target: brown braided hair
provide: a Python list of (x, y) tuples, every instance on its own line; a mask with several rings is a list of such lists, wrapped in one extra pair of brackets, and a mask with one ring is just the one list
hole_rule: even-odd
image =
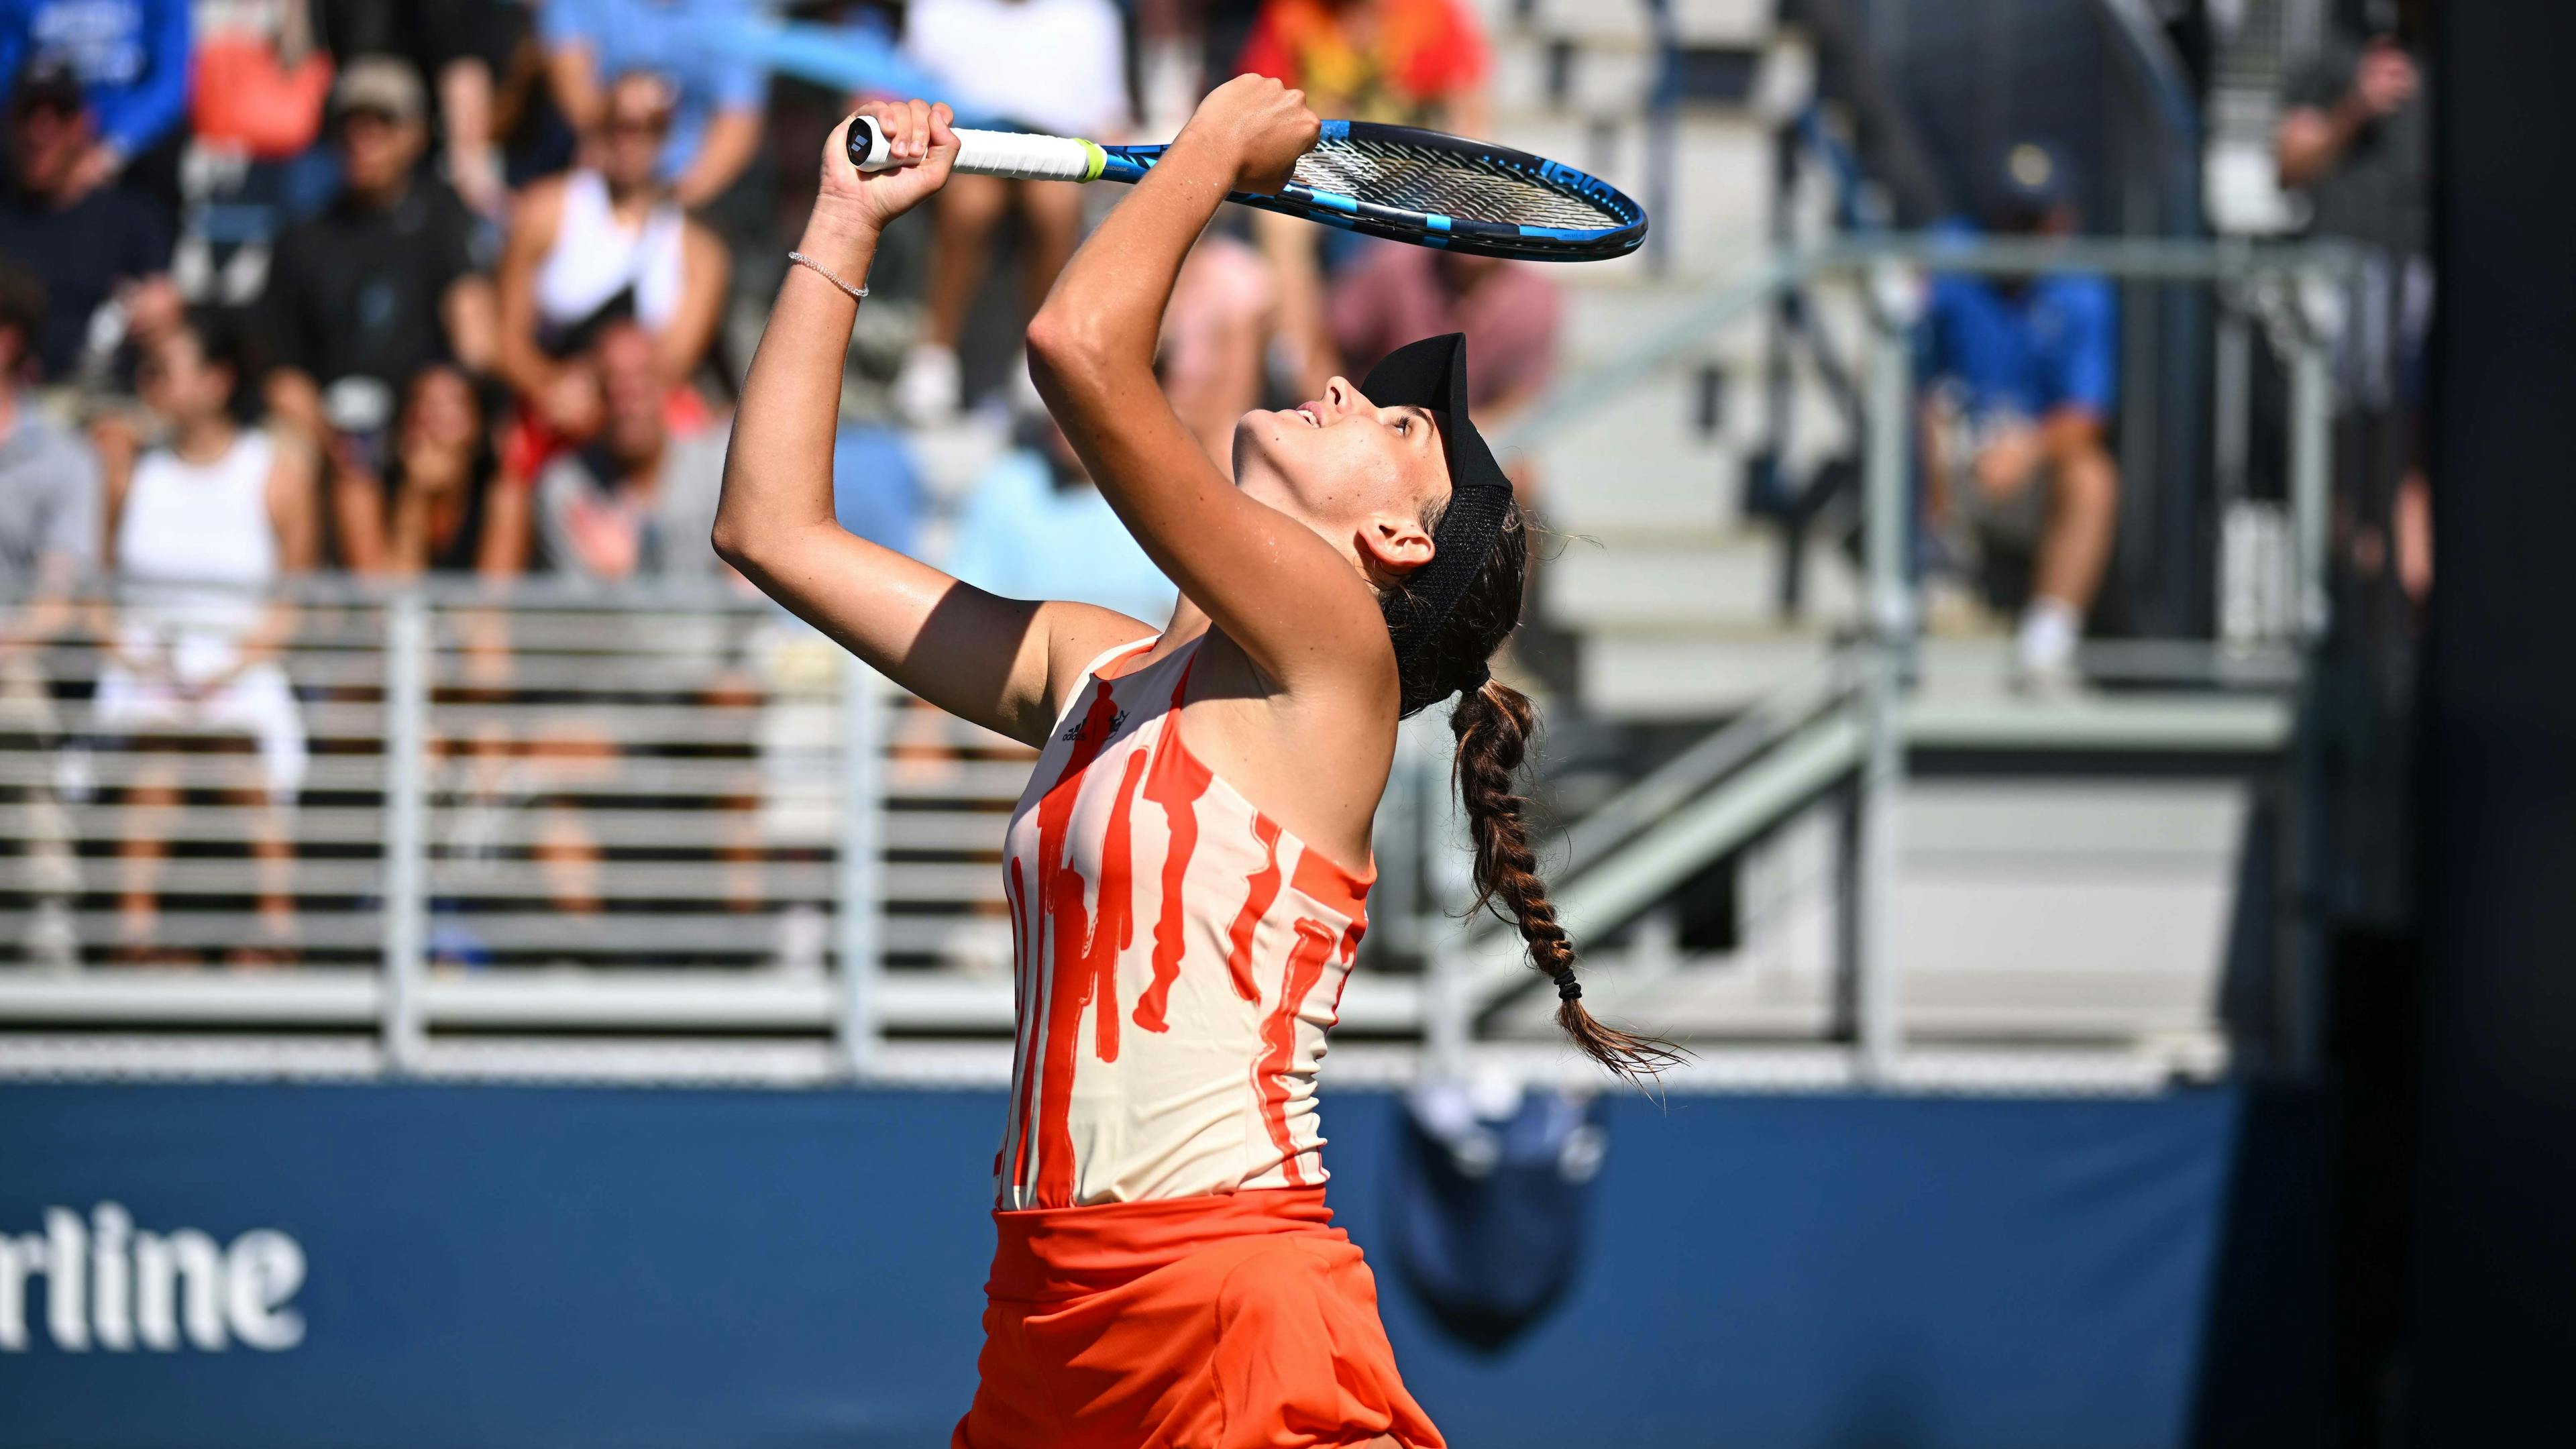
[[(1612, 1073), (1635, 1079), (1676, 1063), (1682, 1054), (1668, 1043), (1605, 1026), (1584, 1007), (1575, 974), (1575, 951), (1540, 878), (1524, 819), (1526, 800), (1515, 791), (1515, 776), (1535, 732), (1536, 713), (1531, 700), (1487, 674), (1488, 660), (1520, 621), (1528, 558), (1529, 531), (1516, 504), (1510, 508), (1486, 560), (1430, 643), (1404, 670), (1429, 677), (1404, 679), (1407, 697), (1458, 697), (1450, 722), (1458, 745), (1452, 775), (1466, 813), (1475, 850), (1472, 878), (1477, 892), (1468, 914), (1488, 910), (1519, 928), (1534, 967), (1555, 982), (1560, 999), (1556, 1020), (1578, 1049)], [(1426, 528), (1436, 533), (1436, 517), (1424, 519)]]

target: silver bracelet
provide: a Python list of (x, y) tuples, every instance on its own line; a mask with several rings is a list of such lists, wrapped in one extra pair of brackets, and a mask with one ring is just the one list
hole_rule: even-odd
[(869, 294), (868, 289), (864, 284), (854, 287), (812, 258), (799, 251), (791, 251), (786, 255), (790, 263), (807, 267), (831, 283), (856, 301), (864, 300)]

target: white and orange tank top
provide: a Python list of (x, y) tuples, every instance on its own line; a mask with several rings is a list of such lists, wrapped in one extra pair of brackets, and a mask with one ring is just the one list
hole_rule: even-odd
[(1009, 822), (1004, 875), (1015, 941), (1017, 1048), (1006, 1129), (995, 1163), (996, 1205), (1003, 1210), (1101, 1204), (1319, 1184), (1325, 1178), (1314, 1094), (1318, 1068), (1364, 928), (1369, 881), (1304, 845), (1204, 766), (1181, 737), (1181, 706), (1201, 638), (1157, 661), (1115, 674), (1157, 641), (1140, 639), (1096, 659), (1051, 734)]

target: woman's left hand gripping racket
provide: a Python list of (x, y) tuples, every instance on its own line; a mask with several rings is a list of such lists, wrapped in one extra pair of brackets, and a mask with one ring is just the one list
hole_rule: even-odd
[[(1327, 119), (1316, 146), (1298, 160), (1291, 181), (1278, 194), (1230, 193), (1231, 201), (1396, 241), (1463, 252), (1551, 261), (1595, 260), (1625, 255), (1640, 246), (1648, 227), (1644, 210), (1614, 186), (1571, 167), (1504, 147), (1407, 127)], [(1090, 140), (959, 128), (957, 172), (1019, 179), (1138, 182), (1166, 150), (1165, 146), (1102, 146)], [(860, 115), (848, 131), (849, 160), (863, 172), (892, 167), (885, 135), (873, 119)]]

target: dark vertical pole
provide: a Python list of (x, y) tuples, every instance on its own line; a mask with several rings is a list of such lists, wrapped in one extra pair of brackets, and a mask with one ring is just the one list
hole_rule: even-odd
[(2442, 5), (2434, 77), (2438, 289), (2431, 474), (2438, 504), (2434, 617), (2423, 702), (2428, 731), (2422, 835), (2430, 891), (2410, 1346), (2414, 1441), (2434, 1446), (2566, 1442), (2568, 1365), (2576, 1356), (2576, 647), (2568, 633), (2576, 612), (2576, 479), (2571, 476), (2571, 425), (2576, 425), (2576, 222), (2565, 181), (2576, 174), (2576, 90), (2566, 79), (2576, 47), (2576, 7), (2551, 3)]

